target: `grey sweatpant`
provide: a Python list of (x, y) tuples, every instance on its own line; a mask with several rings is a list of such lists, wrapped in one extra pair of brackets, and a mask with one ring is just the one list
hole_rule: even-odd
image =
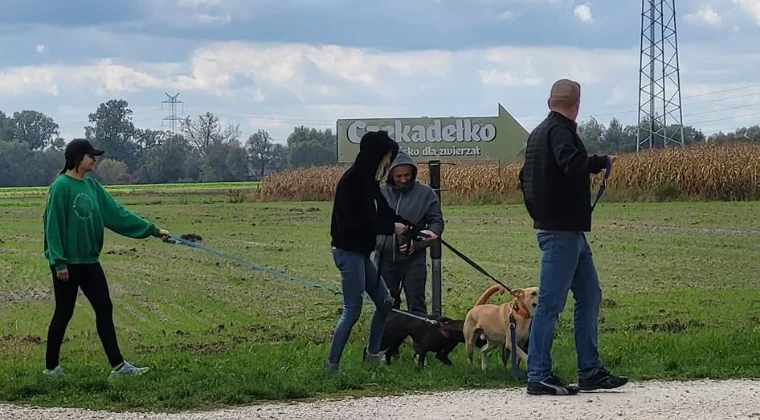
[(427, 271), (427, 266), (424, 259), (414, 261), (410, 264), (398, 263), (384, 259), (382, 262), (382, 269), (381, 273), (389, 290), (391, 295), (394, 299), (394, 309), (400, 309), (401, 299), (401, 289), (403, 288), (406, 298), (407, 306), (407, 310), (411, 312), (419, 312), (427, 314), (426, 299), (425, 293), (426, 289)]

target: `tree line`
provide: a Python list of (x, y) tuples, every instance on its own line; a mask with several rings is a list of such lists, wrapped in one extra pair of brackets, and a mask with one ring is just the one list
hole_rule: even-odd
[[(89, 124), (84, 127), (84, 138), (107, 152), (99, 161), (94, 176), (106, 184), (129, 184), (240, 181), (260, 179), (268, 173), (294, 168), (332, 164), (337, 162), (336, 137), (331, 129), (319, 130), (303, 126), (295, 127), (284, 145), (274, 141), (266, 130), (260, 129), (243, 140), (239, 124), (222, 125), (218, 117), (209, 111), (193, 119), (188, 117), (180, 123), (176, 134), (166, 130), (155, 130), (136, 127), (131, 120), (132, 112), (126, 100), (114, 99), (100, 104), (88, 117)], [(0, 110), (0, 186), (48, 186), (64, 165), (63, 153), (67, 141), (60, 136), (59, 125), (50, 117), (35, 110), (24, 110), (10, 115)]]
[[(260, 129), (243, 141), (239, 125), (231, 124), (223, 127), (217, 116), (209, 112), (181, 121), (179, 130), (174, 134), (170, 131), (139, 128), (132, 123), (130, 106), (124, 99), (112, 99), (99, 105), (88, 117), (89, 124), (84, 127), (84, 138), (108, 152), (99, 162), (94, 175), (104, 184), (129, 184), (240, 181), (260, 179), (268, 173), (303, 167), (337, 164), (336, 136), (331, 129), (319, 130), (303, 126), (296, 127), (284, 144), (274, 142), (266, 130)], [(0, 186), (47, 186), (63, 166), (66, 140), (61, 137), (58, 124), (49, 116), (35, 110), (25, 110), (9, 115), (0, 110)], [(637, 129), (635, 125), (623, 125), (615, 118), (606, 126), (591, 118), (580, 123), (577, 129), (590, 153), (629, 153), (636, 151)], [(707, 141), (760, 141), (760, 125), (754, 125), (726, 133), (721, 132), (707, 136), (692, 126), (683, 126), (684, 141), (687, 145)], [(655, 147), (662, 147), (662, 136), (654, 136)], [(668, 134), (678, 128), (669, 125)]]

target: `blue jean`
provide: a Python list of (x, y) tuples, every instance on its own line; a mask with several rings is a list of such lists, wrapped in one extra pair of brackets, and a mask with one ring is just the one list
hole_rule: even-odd
[(341, 276), (343, 299), (343, 311), (336, 326), (328, 356), (328, 362), (339, 363), (352, 329), (361, 314), (363, 303), (363, 294), (365, 290), (374, 303), (376, 308), (370, 327), (367, 350), (368, 354), (377, 354), (380, 349), (385, 320), (392, 308), (392, 303), (388, 300), (390, 295), (387, 287), (382, 278), (378, 279), (378, 273), (376, 268), (369, 258), (357, 253), (340, 249), (335, 247), (332, 252), (335, 265), (339, 269)]
[(530, 335), (527, 369), (528, 381), (544, 381), (552, 374), (551, 352), (556, 323), (567, 302), (568, 291), (572, 290), (575, 302), (574, 313), (574, 336), (577, 355), (579, 379), (584, 379), (593, 375), (602, 367), (597, 348), (597, 338), (598, 318), (601, 301), (601, 290), (590, 247), (583, 232), (538, 231), (537, 236), (538, 244), (541, 251), (541, 260), (539, 286), (539, 300), (534, 315)]

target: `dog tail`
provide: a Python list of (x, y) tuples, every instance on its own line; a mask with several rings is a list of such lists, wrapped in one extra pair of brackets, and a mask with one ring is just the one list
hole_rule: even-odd
[(491, 296), (497, 293), (502, 294), (506, 291), (504, 287), (500, 285), (492, 285), (482, 294), (476, 302), (475, 306), (486, 304)]

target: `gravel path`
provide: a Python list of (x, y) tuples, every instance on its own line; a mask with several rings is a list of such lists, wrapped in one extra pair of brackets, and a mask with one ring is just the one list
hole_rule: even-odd
[(663, 382), (632, 383), (616, 392), (587, 393), (568, 397), (527, 396), (523, 389), (461, 391), (431, 394), (421, 394), (393, 397), (328, 400), (308, 403), (270, 404), (207, 412), (191, 412), (170, 414), (113, 413), (73, 409), (35, 409), (0, 404), (0, 420), (80, 420), (87, 419), (110, 420), (114, 419), (135, 420), (202, 420), (277, 419), (403, 419), (460, 419), (464, 420), (542, 418), (555, 420), (564, 419), (711, 419), (760, 419), (760, 381), (732, 381)]

